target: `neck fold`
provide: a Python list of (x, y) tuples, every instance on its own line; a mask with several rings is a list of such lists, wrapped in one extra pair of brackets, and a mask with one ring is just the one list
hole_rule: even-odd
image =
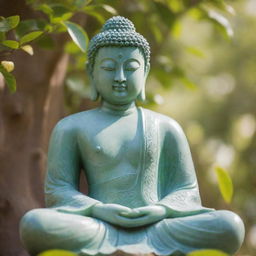
[(101, 110), (114, 115), (118, 115), (122, 116), (131, 114), (135, 112), (136, 112), (137, 108), (136, 107), (135, 102), (134, 102), (127, 104), (121, 105), (117, 105), (111, 104), (105, 101), (102, 101)]

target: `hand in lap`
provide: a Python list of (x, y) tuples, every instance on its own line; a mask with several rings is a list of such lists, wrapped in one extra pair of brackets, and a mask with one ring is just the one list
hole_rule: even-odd
[(102, 220), (110, 223), (116, 225), (123, 227), (138, 227), (154, 223), (163, 219), (167, 217), (167, 210), (164, 206), (156, 205), (141, 207), (133, 209), (120, 205), (116, 204), (96, 204), (92, 209), (92, 216)]

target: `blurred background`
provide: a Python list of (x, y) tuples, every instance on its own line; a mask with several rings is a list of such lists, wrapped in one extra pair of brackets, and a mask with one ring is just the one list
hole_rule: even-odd
[[(85, 1), (79, 0), (39, 0), (17, 1), (0, 1), (0, 54), (0, 188), (0, 255), (26, 255), (19, 241), (18, 230), (18, 222), (22, 215), (30, 209), (43, 206), (43, 185), (49, 137), (52, 129), (59, 119), (67, 115), (97, 106), (99, 103), (91, 102), (88, 78), (85, 71), (86, 55), (86, 46), (90, 38), (98, 32), (105, 21), (114, 15), (121, 15), (130, 19), (135, 25), (137, 31), (145, 36), (151, 45), (151, 69), (147, 82), (147, 100), (139, 105), (173, 117), (181, 124), (189, 141), (197, 173), (202, 200), (205, 206), (220, 209), (229, 209), (239, 214), (245, 222), (246, 230), (246, 238), (243, 246), (237, 255), (244, 256), (256, 256), (256, 32), (256, 0), (225, 1), (221, 0), (110, 0), (106, 1), (100, 0)], [(233, 196), (230, 202), (225, 201), (221, 195), (215, 170), (216, 166), (221, 166), (233, 181)], [(14, 43), (5, 41), (16, 41), (18, 45)], [(6, 19), (13, 16), (17, 18)]]

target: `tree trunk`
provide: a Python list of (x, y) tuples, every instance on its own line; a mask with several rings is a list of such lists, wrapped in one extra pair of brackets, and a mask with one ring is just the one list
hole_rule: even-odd
[[(11, 95), (4, 84), (2, 76), (0, 80), (0, 170), (1, 174), (0, 179), (0, 255), (9, 256), (27, 255), (20, 242), (18, 229), (20, 218), (29, 210), (33, 208), (43, 207), (43, 186), (45, 167), (46, 154), (50, 133), (53, 127), (56, 123), (64, 114), (63, 107), (63, 81), (66, 73), (66, 69), (68, 61), (68, 56), (63, 53), (63, 47), (65, 40), (62, 35), (56, 38), (59, 47), (54, 51), (49, 51), (35, 48), (35, 53), (32, 57), (24, 52), (19, 51), (13, 55), (11, 59), (15, 64), (15, 69), (14, 74), (17, 80), (17, 92)], [(14, 14), (19, 14), (23, 12), (29, 13), (24, 1), (16, 1), (22, 10)], [(1, 4), (1, 10), (8, 10), (8, 0)], [(14, 13), (2, 14), (8, 17)], [(23, 6), (19, 4), (23, 2)]]
[(35, 54), (32, 58), (24, 53), (18, 52), (13, 58), (16, 68), (15, 76), (18, 82), (18, 88), (16, 93), (12, 95), (5, 88), (0, 97), (0, 156), (1, 170), (0, 187), (1, 191), (0, 202), (0, 247), (1, 255), (9, 256), (14, 255), (22, 255), (22, 249), (19, 239), (18, 227), (21, 216), (30, 209), (43, 206), (43, 185), (46, 154), (50, 131), (63, 114), (63, 102), (62, 87), (67, 65), (68, 57), (60, 52), (48, 52), (37, 49)]

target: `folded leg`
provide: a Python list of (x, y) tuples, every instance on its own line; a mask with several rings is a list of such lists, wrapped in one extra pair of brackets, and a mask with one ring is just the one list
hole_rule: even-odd
[(150, 228), (149, 236), (154, 248), (156, 248), (157, 254), (169, 254), (175, 252), (187, 253), (194, 250), (201, 249), (218, 249), (233, 255), (240, 247), (244, 238), (244, 226), (239, 216), (229, 211), (212, 211), (214, 212), (205, 213), (187, 217), (168, 219), (163, 220)]
[(45, 250), (52, 249), (64, 249), (76, 252), (80, 255), (110, 254), (118, 250), (133, 253), (137, 252), (142, 253), (154, 253), (158, 255), (182, 255), (191, 251), (199, 249), (219, 249), (231, 254), (235, 253), (241, 246), (244, 236), (244, 228), (243, 223), (237, 214), (227, 211), (217, 211), (179, 218), (172, 218), (166, 219), (150, 226), (134, 229), (122, 229), (96, 219), (77, 215), (61, 213), (51, 209), (37, 209), (29, 212), (22, 218), (20, 230), (23, 242), (28, 251), (33, 255)]
[(105, 224), (102, 222), (92, 218), (78, 215), (68, 214), (58, 212), (52, 209), (36, 209), (29, 212), (22, 218), (20, 226), (21, 239), (22, 239), (24, 245), (31, 254), (35, 255), (40, 252), (50, 249), (64, 249), (76, 252), (80, 252), (82, 248), (87, 247), (91, 248), (91, 250), (98, 248), (104, 237), (105, 233)]

